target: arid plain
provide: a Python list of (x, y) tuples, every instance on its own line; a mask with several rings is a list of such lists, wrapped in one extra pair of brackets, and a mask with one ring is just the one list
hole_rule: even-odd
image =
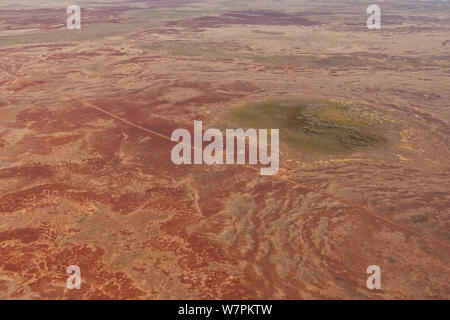
[[(157, 0), (77, 1), (82, 11), (81, 30), (66, 29), (66, 1), (0, 1), (0, 299), (450, 299), (450, 142), (450, 2), (381, 2), (381, 30), (367, 30), (367, 2), (191, 0)], [(170, 156), (174, 143), (167, 139), (175, 128), (192, 128), (193, 120), (202, 120), (205, 126), (223, 129), (270, 124), (272, 128), (280, 128), (280, 171), (274, 176), (262, 176), (247, 165), (173, 165)], [(80, 266), (82, 282), (80, 291), (66, 289), (67, 266)], [(366, 268), (371, 265), (381, 266), (382, 289), (368, 290)], [(286, 101), (300, 108), (294, 127), (275, 112), (286, 112)]]

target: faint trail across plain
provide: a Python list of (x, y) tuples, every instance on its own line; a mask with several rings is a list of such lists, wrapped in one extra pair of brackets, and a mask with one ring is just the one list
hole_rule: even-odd
[[(349, 206), (357, 210), (357, 212), (362, 213), (376, 220), (389, 225), (397, 229), (435, 243), (448, 248), (450, 244), (434, 238), (433, 237), (410, 228), (404, 226), (396, 222), (372, 212), (359, 204), (344, 199), (300, 183), (287, 177), (279, 175), (274, 175), (275, 178), (289, 183), (295, 186), (303, 187), (308, 190), (328, 197), (341, 203)], [(173, 142), (170, 137), (153, 130), (141, 126), (118, 116), (112, 113), (89, 102), (81, 101), (80, 99), (74, 98), (86, 107), (88, 107), (96, 110), (128, 125), (144, 131), (151, 134)], [(258, 168), (245, 164), (245, 167), (255, 171), (259, 171)], [(196, 148), (190, 145), (188, 145), (193, 149)]]

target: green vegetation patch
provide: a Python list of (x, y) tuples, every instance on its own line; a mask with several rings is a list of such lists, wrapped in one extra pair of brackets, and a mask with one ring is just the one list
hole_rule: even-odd
[(371, 108), (354, 104), (347, 104), (335, 101), (278, 100), (268, 101), (248, 104), (230, 111), (228, 118), (232, 123), (245, 128), (267, 128), (280, 129), (280, 140), (288, 143), (295, 147), (307, 148), (312, 150), (330, 153), (350, 151), (365, 147), (375, 147), (388, 142), (380, 133), (381, 125), (384, 121), (383, 116)]

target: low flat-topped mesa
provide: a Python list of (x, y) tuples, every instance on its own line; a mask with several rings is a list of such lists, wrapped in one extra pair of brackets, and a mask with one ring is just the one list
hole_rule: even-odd
[[(246, 164), (246, 143), (248, 138), (248, 164), (257, 164), (259, 155), (259, 162), (263, 165), (269, 165), (269, 167), (263, 167), (259, 170), (261, 175), (273, 175), (277, 173), (279, 168), (279, 129), (270, 129), (270, 134), (271, 138), (270, 145), (271, 149), (270, 156), (268, 154), (268, 129), (259, 129), (258, 135), (256, 129), (226, 129), (225, 136), (226, 148), (225, 163), (224, 160), (224, 138), (222, 132), (217, 129), (207, 129), (203, 134), (202, 125), (202, 121), (194, 121), (194, 145), (192, 145), (191, 133), (186, 129), (177, 129), (172, 132), (171, 141), (180, 142), (172, 149), (171, 156), (172, 162), (177, 165), (186, 164), (200, 164), (204, 163), (209, 165), (216, 164), (235, 164), (235, 149), (236, 151), (237, 164)], [(212, 142), (207, 145), (203, 151), (203, 142)], [(235, 140), (238, 141), (235, 148)], [(193, 151), (193, 162), (192, 159), (192, 149)]]

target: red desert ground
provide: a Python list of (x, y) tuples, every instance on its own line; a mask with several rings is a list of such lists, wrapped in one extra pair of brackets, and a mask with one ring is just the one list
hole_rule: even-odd
[[(67, 2), (62, 0), (34, 1), (1, 0), (0, 9), (0, 299), (449, 299), (450, 251), (450, 133), (450, 32), (449, 1), (381, 1), (381, 29), (367, 29), (367, 3), (362, 1), (236, 0), (157, 0), (76, 1), (81, 10), (81, 29), (67, 29)], [(193, 134), (193, 121), (202, 121), (203, 130), (216, 129), (225, 135), (226, 129), (279, 129), (279, 168), (274, 175), (260, 175), (261, 163), (207, 164), (174, 164), (170, 155), (177, 142), (171, 141), (172, 132), (183, 127)], [(368, 288), (369, 266), (378, 266), (381, 273), (380, 288)], [(79, 290), (67, 285), (69, 267), (80, 271), (81, 281)]]

